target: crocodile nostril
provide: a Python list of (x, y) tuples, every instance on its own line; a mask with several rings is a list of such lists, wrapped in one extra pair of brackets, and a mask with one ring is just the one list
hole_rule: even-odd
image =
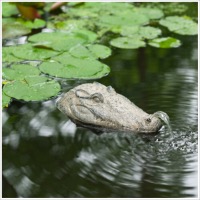
[(148, 118), (147, 117), (146, 122), (150, 123), (152, 121), (150, 120), (152, 119)]

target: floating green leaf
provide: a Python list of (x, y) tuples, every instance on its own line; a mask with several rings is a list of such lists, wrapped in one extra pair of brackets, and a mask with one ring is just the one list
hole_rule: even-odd
[(179, 14), (179, 15), (187, 11), (185, 10), (188, 10), (188, 5), (184, 4), (182, 3), (184, 2), (170, 2), (172, 3), (168, 2), (167, 4), (164, 4), (160, 2), (161, 3), (158, 3), (154, 6), (158, 6), (161, 10), (162, 8), (163, 12), (167, 15), (172, 15)]
[(19, 18), (18, 20), (17, 18), (17, 23), (19, 23), (24, 26), (31, 29), (36, 29), (44, 27), (46, 24), (46, 22), (44, 20), (40, 19), (35, 19), (34, 21), (22, 19), (23, 18)]
[(134, 27), (122, 27), (121, 31), (121, 35), (130, 37), (134, 37), (136, 36), (140, 38), (141, 39), (143, 38), (148, 39), (152, 39), (157, 37), (161, 34), (161, 30), (160, 29), (149, 26), (140, 26), (142, 27), (136, 26), (132, 26)]
[(103, 59), (111, 55), (111, 49), (108, 47), (103, 45), (95, 44), (93, 45), (89, 45), (88, 48), (93, 54), (96, 58), (100, 58)]
[(99, 58), (103, 59), (111, 55), (111, 49), (103, 45), (95, 44), (93, 45), (89, 45), (85, 47), (85, 46), (80, 45), (73, 48), (69, 51), (70, 54), (76, 57), (81, 58), (95, 58), (93, 59)]
[(139, 40), (141, 39), (137, 37), (135, 38), (124, 37), (121, 37), (114, 39), (110, 41), (110, 44), (115, 47), (125, 49), (135, 49), (141, 47), (145, 47), (145, 42), (141, 40)]
[[(3, 87), (3, 91), (6, 95), (20, 100), (31, 101), (35, 101), (46, 100), (53, 96), (56, 96), (60, 90), (61, 89), (59, 83), (53, 80), (49, 81), (48, 80), (46, 77), (42, 77), (34, 76), (32, 77), (25, 78), (25, 81), (21, 81), (17, 80), (7, 84)], [(38, 80), (38, 82), (36, 81), (30, 80), (33, 79)]]
[(99, 72), (102, 68), (95, 70), (95, 68), (87, 67), (81, 66), (83, 67), (79, 67), (72, 65), (64, 65), (60, 63), (55, 61), (56, 62), (43, 62), (40, 66), (40, 70), (44, 73), (57, 77), (64, 78), (80, 78), (88, 76), (92, 76), (94, 73)]
[(144, 26), (146, 27), (140, 27), (139, 31), (139, 35), (145, 38), (146, 39), (152, 39), (158, 37), (160, 34), (161, 36), (161, 31), (160, 29), (148, 26)]
[(3, 92), (2, 93), (2, 107), (5, 108), (3, 107), (8, 107), (9, 104), (11, 100), (12, 99)]
[(128, 36), (129, 37), (134, 35), (138, 33), (139, 32), (139, 28), (141, 27), (137, 26), (123, 26), (120, 31), (120, 34), (123, 36)]
[(151, 46), (159, 48), (175, 48), (180, 46), (181, 44), (180, 40), (179, 40), (175, 38), (169, 37), (165, 37), (167, 38), (158, 38), (151, 40), (150, 40), (148, 44)]
[(185, 35), (194, 35), (198, 34), (198, 24), (193, 21), (187, 17), (171, 16), (164, 18), (163, 20), (162, 18), (159, 22), (161, 25), (166, 26), (169, 30), (178, 34)]
[(77, 8), (73, 9), (69, 9), (68, 11), (68, 15), (72, 17), (78, 17), (87, 18), (85, 17), (89, 18), (98, 17), (98, 13), (92, 12), (93, 11), (89, 8), (82, 8), (76, 9)]
[(80, 45), (78, 46), (77, 46), (73, 48), (69, 51), (70, 54), (75, 57), (81, 58), (85, 59), (83, 58), (94, 58), (94, 57), (91, 53), (85, 46)]
[(9, 17), (13, 15), (15, 15), (19, 13), (17, 7), (15, 5), (11, 4), (8, 2), (2, 2), (2, 16), (5, 17)]
[(4, 79), (9, 80), (22, 80), (27, 76), (39, 75), (40, 74), (40, 70), (37, 68), (27, 64), (15, 64), (14, 66), (13, 64), (11, 68), (3, 68), (2, 72), (3, 76)]
[(2, 32), (2, 38), (5, 39), (12, 38), (28, 34), (31, 32), (31, 29), (28, 28), (18, 23), (3, 23)]
[(140, 14), (142, 14), (146, 16), (150, 19), (158, 19), (162, 17), (163, 17), (164, 13), (163, 14), (162, 10), (154, 8), (135, 8), (134, 11)]
[(32, 75), (34, 76), (29, 76), (25, 77), (25, 79), (29, 86), (32, 86), (46, 82), (48, 79), (47, 77), (43, 76), (39, 76), (35, 75), (37, 76)]
[(36, 29), (44, 27), (46, 23), (44, 20), (40, 19), (36, 19), (33, 21), (29, 20), (25, 20), (21, 18), (16, 19), (14, 18), (3, 18), (3, 27), (2, 31), (3, 39), (12, 38), (24, 35), (31, 33), (31, 29)]
[(10, 53), (16, 57), (19, 58), (26, 60), (44, 60), (53, 56), (57, 55), (59, 53), (57, 52), (49, 49), (34, 47), (30, 44), (29, 43), (25, 44), (16, 46), (13, 47), (11, 52)]
[(80, 30), (72, 31), (72, 33), (73, 33), (77, 36), (83, 38), (85, 38), (87, 42), (91, 42), (90, 43), (94, 42), (97, 38), (97, 34), (91, 31), (86, 29), (84, 29)]
[(47, 23), (47, 28), (61, 30), (71, 32), (78, 30), (85, 29), (85, 28), (88, 24), (88, 20), (86, 19), (69, 19), (68, 15), (62, 15), (62, 19), (60, 16), (59, 19), (53, 19)]
[(90, 78), (98, 73), (99, 77), (97, 78), (104, 76), (110, 72), (107, 70), (105, 70), (109, 67), (105, 67), (105, 65), (98, 61), (90, 58), (85, 59), (77, 58), (74, 57), (67, 53), (64, 53), (61, 55), (53, 58), (56, 61), (44, 62), (38, 68), (44, 73), (48, 74), (52, 76), (63, 78), (67, 78), (74, 79), (72, 78), (85, 79), (90, 79)]
[(101, 66), (103, 67), (101, 71), (96, 73), (96, 74), (93, 75), (87, 78), (88, 79), (98, 79), (103, 77), (109, 74), (110, 72), (110, 67), (104, 64)]
[(130, 12), (127, 11), (126, 13), (125, 11), (123, 12), (124, 11), (120, 12), (116, 15), (104, 15), (100, 16), (100, 22), (104, 24), (119, 26), (131, 26), (144, 25), (148, 23), (149, 21), (149, 19), (144, 15), (143, 15), (136, 13), (130, 11)]
[(110, 3), (112, 2), (87, 2), (81, 7), (85, 8), (89, 8), (92, 9), (92, 10), (97, 12), (98, 11), (104, 11), (104, 12), (106, 11), (111, 13), (117, 11), (115, 10), (120, 11), (124, 9), (128, 10), (129, 9), (131, 10), (134, 6), (131, 4), (129, 3), (115, 2)]
[(16, 50), (16, 46), (9, 46), (7, 47), (3, 47), (2, 50), (2, 58), (3, 62), (5, 62), (9, 64), (14, 62), (18, 62), (22, 60), (18, 58), (13, 55), (12, 52), (14, 52)]
[[(33, 42), (38, 46), (42, 46), (46, 47), (51, 48), (57, 51), (66, 51), (77, 45), (82, 44), (87, 42), (87, 38), (79, 37), (74, 35), (70, 35), (66, 33), (60, 32), (42, 32), (29, 37), (28, 41)], [(85, 37), (87, 37), (86, 35)]]

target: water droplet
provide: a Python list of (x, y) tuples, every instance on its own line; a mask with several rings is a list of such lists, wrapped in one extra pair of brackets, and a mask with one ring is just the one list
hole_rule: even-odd
[(157, 117), (163, 121), (167, 126), (169, 130), (170, 133), (172, 133), (170, 122), (169, 117), (170, 116), (166, 115), (168, 114), (162, 111), (158, 111), (156, 112), (151, 116), (153, 117)]

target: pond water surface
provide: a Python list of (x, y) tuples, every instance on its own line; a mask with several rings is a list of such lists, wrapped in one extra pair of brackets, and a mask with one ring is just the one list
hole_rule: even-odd
[[(112, 86), (119, 93), (124, 95), (148, 113), (153, 113), (160, 110), (165, 112), (169, 115), (172, 128), (171, 134), (166, 126), (156, 135), (138, 135), (127, 133), (104, 133), (99, 136), (86, 129), (78, 128), (55, 107), (55, 99), (44, 102), (34, 103), (28, 103), (13, 101), (9, 107), (3, 111), (3, 197), (166, 197), (170, 198), (181, 197), (198, 197), (198, 152), (198, 79), (197, 56), (197, 37), (184, 36), (182, 39), (183, 45), (175, 49), (158, 49), (149, 47), (136, 50), (121, 50), (115, 49), (112, 56), (105, 61), (111, 68), (111, 74), (97, 81), (103, 84)], [(62, 81), (63, 91), (67, 91), (75, 86), (89, 81), (71, 81)]]

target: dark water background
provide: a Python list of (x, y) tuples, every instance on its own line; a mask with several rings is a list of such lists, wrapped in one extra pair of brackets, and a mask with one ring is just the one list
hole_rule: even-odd
[[(160, 49), (149, 47), (136, 50), (124, 50), (114, 49), (112, 56), (105, 61), (111, 68), (111, 74), (97, 81), (103, 84), (112, 86), (115, 90), (128, 98), (148, 113), (153, 113), (159, 110), (166, 112), (170, 118), (172, 129), (171, 134), (165, 126), (157, 135), (148, 136), (125, 133), (105, 133), (99, 136), (86, 129), (78, 128), (72, 123), (55, 107), (55, 99), (44, 102), (34, 103), (28, 103), (13, 101), (9, 108), (3, 110), (3, 164), (3, 197), (144, 197), (164, 197), (168, 198), (183, 197), (197, 197), (198, 192), (198, 87), (197, 46), (197, 36), (181, 36), (173, 35), (178, 37), (183, 43), (181, 47), (174, 49)], [(71, 81), (62, 81), (64, 92), (82, 83), (94, 81)]]

